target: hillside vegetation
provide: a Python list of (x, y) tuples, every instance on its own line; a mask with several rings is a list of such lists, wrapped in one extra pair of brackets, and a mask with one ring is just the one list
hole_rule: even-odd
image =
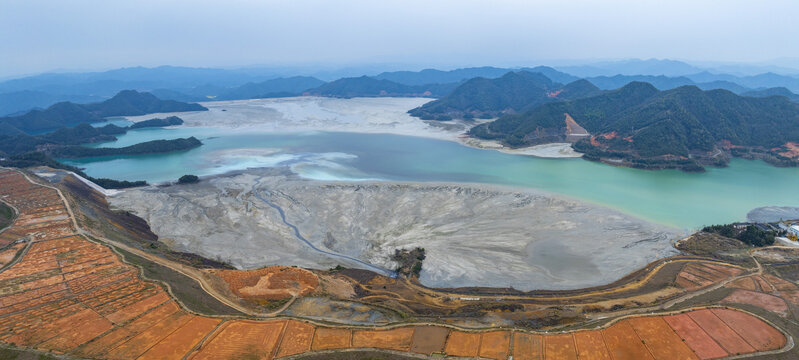
[(587, 96), (598, 93), (599, 89), (586, 80), (578, 80), (565, 86), (551, 80), (543, 74), (524, 71), (510, 72), (499, 78), (494, 79), (476, 78), (467, 81), (456, 88), (449, 94), (440, 99), (426, 104), (410, 111), (411, 115), (427, 120), (449, 120), (453, 118), (492, 118), (503, 114), (520, 112), (545, 103)]
[(546, 104), (521, 114), (504, 116), (493, 122), (477, 126), (470, 131), (471, 135), (486, 139), (497, 139), (510, 146), (516, 147), (566, 140), (565, 113), (569, 115), (594, 136), (574, 143), (575, 150), (585, 153), (589, 160), (611, 159), (616, 164), (645, 168), (677, 168), (690, 171), (702, 171), (702, 165), (726, 165), (729, 155), (750, 158), (760, 158), (777, 165), (797, 166), (796, 156), (787, 156), (792, 142), (799, 141), (799, 105), (779, 96), (761, 98), (743, 97), (725, 90), (703, 91), (694, 86), (686, 86), (666, 91), (659, 91), (649, 83), (633, 82), (620, 89), (596, 96), (565, 102)]
[(124, 155), (136, 155), (165, 153), (189, 150), (201, 146), (203, 143), (194, 137), (182, 138), (166, 140), (156, 140), (144, 142), (120, 148), (92, 148), (76, 145), (60, 147), (52, 150), (50, 155), (61, 158), (75, 158), (105, 156)]
[(170, 100), (162, 100), (149, 93), (144, 93), (125, 89), (112, 98), (102, 102), (90, 104), (77, 104), (69, 102), (62, 102), (53, 105), (44, 110), (33, 110), (23, 115), (4, 117), (0, 118), (0, 135), (18, 135), (22, 133), (34, 134), (72, 126), (82, 123), (91, 123), (104, 121), (104, 118), (112, 116), (133, 116), (151, 113), (179, 112), (188, 111), (203, 111), (208, 109), (198, 104), (187, 103)]

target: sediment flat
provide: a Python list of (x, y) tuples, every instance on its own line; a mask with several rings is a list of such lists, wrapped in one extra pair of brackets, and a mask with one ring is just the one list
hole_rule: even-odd
[[(260, 169), (207, 178), (198, 184), (140, 188), (126, 191), (109, 198), (111, 206), (132, 211), (147, 220), (164, 243), (176, 250), (196, 253), (206, 257), (227, 262), (241, 269), (251, 269), (271, 265), (295, 265), (311, 268), (329, 268), (338, 265), (365, 268), (362, 264), (345, 259), (349, 257), (386, 269), (396, 267), (390, 257), (396, 249), (425, 248), (427, 257), (420, 278), (423, 284), (433, 287), (454, 287), (469, 286), (512, 287), (522, 290), (545, 289), (573, 289), (610, 283), (656, 259), (675, 254), (671, 241), (681, 236), (678, 230), (644, 221), (608, 208), (535, 190), (471, 184), (441, 183), (312, 181), (298, 178), (285, 169)], [(318, 251), (298, 239), (291, 228), (283, 222), (278, 211), (265, 201), (281, 208), (286, 218)], [(334, 253), (342, 256), (331, 256), (322, 252)]]
[(409, 115), (407, 111), (434, 99), (415, 97), (411, 98), (397, 97), (363, 98), (344, 99), (306, 96), (298, 97), (202, 102), (209, 111), (162, 114), (150, 114), (142, 116), (130, 116), (125, 118), (135, 122), (148, 120), (154, 117), (176, 115), (184, 120), (182, 127), (220, 128), (226, 131), (261, 132), (284, 132), (327, 131), (364, 133), (380, 133), (431, 138), (456, 142), (466, 146), (482, 149), (499, 151), (507, 153), (551, 158), (578, 157), (583, 155), (575, 152), (568, 143), (548, 144), (515, 149), (506, 147), (496, 142), (468, 137), (463, 134), (473, 126), (478, 125), (481, 121), (465, 121), (461, 120), (441, 121), (423, 120)]

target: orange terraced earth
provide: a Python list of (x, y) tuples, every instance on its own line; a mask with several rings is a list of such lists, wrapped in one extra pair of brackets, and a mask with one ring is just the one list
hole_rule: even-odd
[[(781, 349), (788, 341), (780, 331), (758, 318), (741, 311), (717, 308), (689, 311), (681, 314), (623, 319), (603, 329), (561, 334), (534, 334), (518, 331), (466, 332), (439, 326), (407, 326), (390, 329), (353, 329), (323, 327), (301, 320), (273, 319), (260, 321), (202, 316), (186, 311), (158, 284), (141, 280), (137, 268), (123, 262), (109, 247), (91, 241), (79, 234), (60, 195), (56, 190), (33, 183), (16, 171), (0, 169), (0, 199), (18, 209), (21, 216), (11, 227), (0, 233), (0, 253), (18, 251), (28, 246), (27, 252), (16, 263), (0, 272), (0, 343), (86, 358), (111, 359), (222, 359), (240, 358), (270, 359), (329, 349), (372, 348), (453, 356), (527, 360), (554, 359), (709, 359), (741, 354)], [(705, 280), (731, 277), (738, 270), (721, 266), (697, 266), (686, 267), (683, 279), (686, 286), (704, 286)], [(247, 279), (241, 285), (256, 287), (261, 279)], [(787, 291), (795, 291), (791, 286), (772, 280)], [(758, 285), (752, 280), (747, 287)]]

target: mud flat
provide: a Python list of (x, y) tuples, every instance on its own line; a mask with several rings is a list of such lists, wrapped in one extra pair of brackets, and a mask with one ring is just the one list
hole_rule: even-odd
[[(506, 147), (494, 141), (477, 139), (464, 135), (470, 128), (486, 120), (466, 121), (459, 120), (443, 121), (428, 121), (410, 116), (407, 111), (432, 100), (428, 98), (357, 98), (347, 99), (316, 97), (292, 97), (282, 98), (257, 99), (207, 102), (201, 103), (210, 111), (177, 113), (186, 122), (178, 128), (218, 128), (226, 131), (271, 132), (331, 131), (365, 133), (382, 133), (424, 137), (457, 142), (470, 147), (500, 151), (506, 153), (552, 158), (579, 157), (583, 155), (575, 152), (568, 143), (547, 144), (515, 149)], [(147, 120), (157, 116), (170, 116), (176, 113), (125, 117), (134, 122)]]
[(769, 206), (763, 207), (756, 208), (747, 213), (747, 220), (753, 222), (775, 222), (785, 220), (790, 220), (799, 219), (799, 207), (777, 206)]
[[(264, 169), (210, 178), (194, 185), (143, 188), (127, 191), (109, 198), (113, 207), (130, 210), (146, 219), (164, 243), (176, 250), (196, 253), (212, 259), (225, 261), (241, 269), (252, 269), (270, 265), (294, 265), (311, 268), (329, 268), (337, 265), (366, 268), (348, 257), (387, 269), (396, 268), (390, 256), (399, 248), (424, 247), (427, 255), (420, 279), (425, 285), (437, 287), (486, 286), (511, 286), (521, 290), (544, 289), (572, 289), (609, 283), (658, 258), (675, 254), (670, 241), (679, 236), (677, 230), (649, 223), (600, 206), (588, 204), (542, 192), (490, 186), (441, 183), (353, 182), (330, 182), (299, 179), (280, 169)], [(289, 221), (315, 249), (297, 238), (293, 230), (283, 222), (278, 211), (263, 200), (280, 207)]]

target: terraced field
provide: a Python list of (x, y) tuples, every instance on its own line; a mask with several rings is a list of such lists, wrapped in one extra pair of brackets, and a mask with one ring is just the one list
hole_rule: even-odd
[[(121, 261), (119, 256), (108, 247), (85, 238), (72, 220), (70, 211), (58, 190), (33, 183), (16, 171), (0, 169), (0, 199), (14, 206), (21, 214), (14, 224), (0, 235), (4, 242), (0, 250), (13, 252), (12, 260), (0, 273), (0, 341), (9, 345), (85, 358), (122, 359), (266, 359), (299, 356), (306, 353), (358, 349), (380, 349), (412, 353), (496, 359), (621, 359), (706, 359), (777, 350), (792, 344), (783, 333), (758, 317), (739, 310), (720, 308), (698, 308), (679, 313), (623, 318), (601, 329), (554, 334), (541, 334), (512, 330), (469, 331), (432, 324), (412, 324), (386, 328), (334, 327), (296, 319), (281, 318), (258, 321), (228, 317), (215, 318), (188, 312), (158, 284), (140, 279), (138, 269)], [(796, 285), (765, 274), (762, 279), (730, 283), (744, 291), (782, 291), (795, 294)], [(733, 270), (706, 266), (686, 269), (686, 281), (702, 286), (700, 278), (727, 278)], [(256, 286), (265, 274), (256, 274), (254, 279), (241, 279), (239, 289), (250, 287), (267, 291)], [(308, 278), (286, 276), (287, 281)]]

